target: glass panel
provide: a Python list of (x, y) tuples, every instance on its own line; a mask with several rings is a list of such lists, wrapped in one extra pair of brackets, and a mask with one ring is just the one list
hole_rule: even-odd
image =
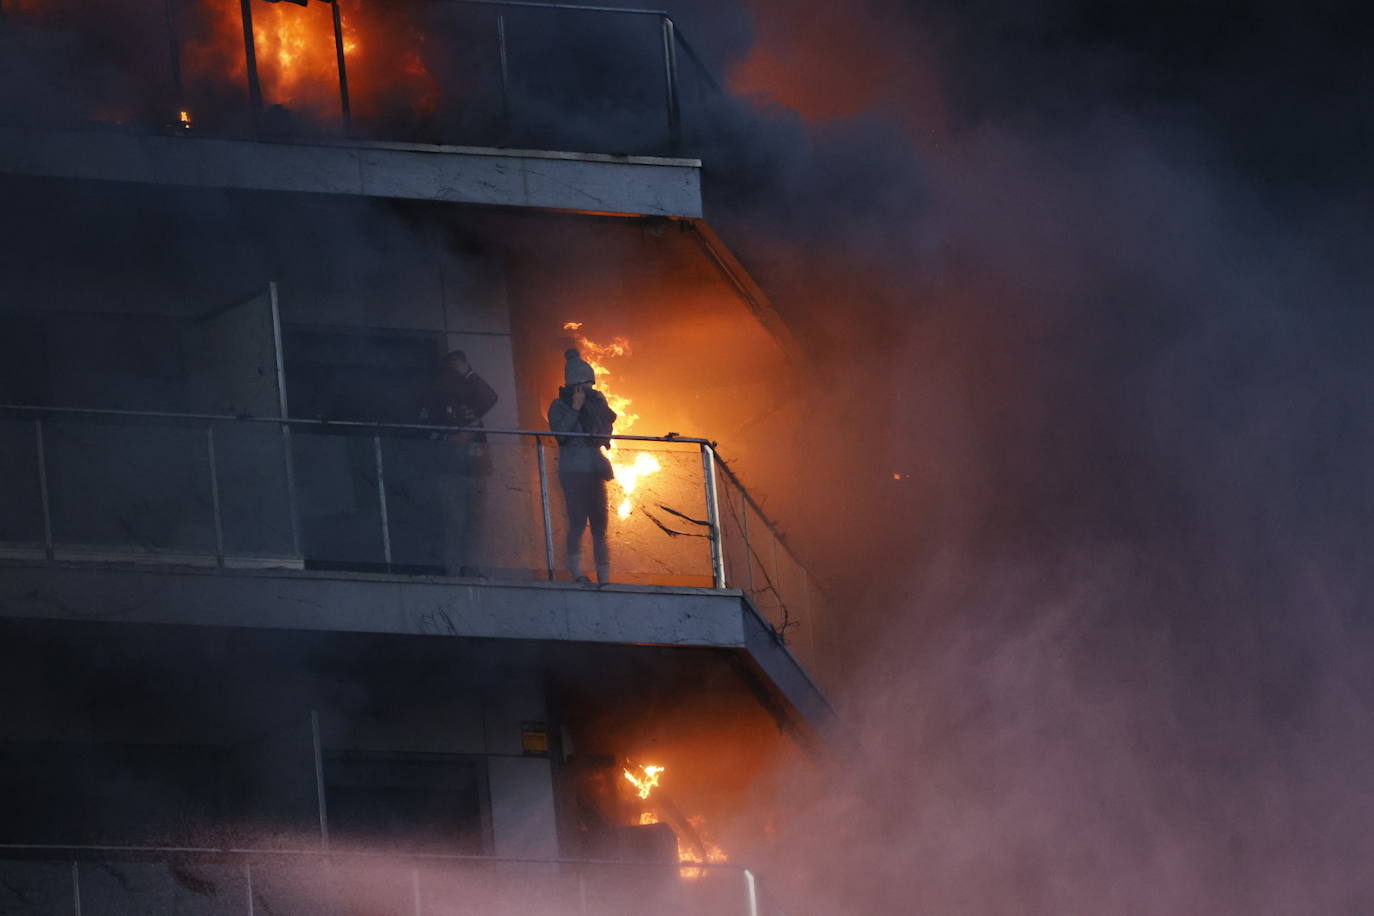
[(71, 913), (75, 911), (71, 862), (48, 862), (17, 860), (0, 860), (0, 890), (6, 894), (6, 913), (13, 913), (19, 916), (39, 916), (43, 914)]
[(512, 8), (505, 10), (513, 124), (513, 145), (552, 149), (646, 152), (663, 150), (668, 139), (661, 19), (644, 15), (615, 15), (542, 9)]
[(551, 504), (555, 543), (556, 579), (569, 580), (573, 571), (567, 557), (575, 550), (580, 550), (582, 573), (596, 579), (594, 539), (582, 529), (582, 537), (568, 541), (569, 519), (576, 521), (589, 510), (605, 509), (607, 519), (606, 543), (609, 552), (612, 581), (621, 583), (709, 587), (711, 583), (710, 547), (701, 456), (697, 446), (683, 443), (618, 441), (610, 456), (616, 479), (603, 484), (593, 474), (567, 470), (567, 460), (556, 445), (549, 449)]
[(15, 547), (43, 547), (43, 530), (41, 496), (39, 483), (35, 423), (29, 419), (7, 417), (0, 420), (0, 545)]
[(5, 115), (25, 122), (67, 126), (89, 122), (126, 125), (166, 123), (174, 107), (165, 14), (162, 3), (127, 3), (120, 0), (82, 0), (75, 2), (20, 0), (16, 3), (0, 4), (0, 25), (5, 33), (8, 73), (25, 75), (29, 90), (6, 95)]
[(394, 570), (401, 572), (525, 579), (542, 577), (545, 564), (535, 445), (533, 437), (489, 436), (486, 443), (473, 443), (447, 438), (433, 438), (430, 432), (418, 432), (411, 436), (393, 435), (383, 441), (383, 448)]
[(300, 567), (301, 559), (293, 547), (292, 526), (286, 468), (288, 438), (279, 425), (262, 423), (222, 423), (214, 425), (216, 468), (226, 566), (275, 566)]
[(148, 862), (82, 863), (79, 868), (80, 905), (45, 911), (52, 913), (194, 913), (200, 916), (240, 916), (246, 911), (247, 883), (241, 866), (192, 860), (179, 863), (172, 867), (163, 862)]
[(302, 549), (306, 568), (386, 571), (382, 526), (381, 506), (378, 494), (375, 450), (371, 433), (350, 427), (326, 428), (303, 426), (292, 429), (291, 441)]
[(764, 518), (753, 507), (748, 507), (745, 512), (746, 522), (750, 537), (750, 564), (751, 588), (750, 597), (759, 613), (777, 630), (783, 631), (789, 622), (781, 602), (781, 593), (776, 561), (778, 549), (775, 536)]
[(778, 550), (779, 586), (789, 626), (783, 635), (786, 643), (799, 660), (809, 666), (813, 663), (815, 640), (814, 622), (810, 614), (810, 583), (808, 574), (780, 544)]
[(215, 543), (209, 470), (204, 429), (195, 427), (60, 419), (49, 423), (46, 454), (54, 541), (57, 546), (120, 557), (169, 554), (188, 561), (215, 556)]
[(744, 590), (748, 594), (752, 594), (753, 588), (750, 532), (747, 528), (747, 505), (742, 493), (727, 474), (717, 470), (718, 499), (723, 552), (726, 572), (726, 583), (728, 587)]
[(83, 906), (114, 912), (191, 911), (228, 915), (243, 913), (251, 892), (255, 912), (288, 913), (297, 916), (394, 913), (421, 916), (490, 912), (577, 913), (624, 916), (652, 913), (664, 916), (746, 916), (755, 912), (782, 915), (776, 907), (753, 909), (749, 884), (740, 868), (648, 863), (532, 862), (437, 857), (418, 859), (402, 856), (298, 853), (288, 856), (260, 853), (229, 860), (191, 856), (161, 858), (147, 854), (85, 862), (0, 860), (0, 877), (23, 905), (21, 912), (46, 913), (69, 911), (73, 905), (73, 864)]

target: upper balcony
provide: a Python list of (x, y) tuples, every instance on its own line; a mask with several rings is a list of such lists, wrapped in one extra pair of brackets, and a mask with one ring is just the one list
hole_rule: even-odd
[(680, 158), (692, 113), (716, 85), (668, 15), (662, 11), (495, 0), (419, 0), (375, 6), (352, 0), (278, 3), (273, 0), (145, 0), (139, 3), (68, 4), (59, 0), (13, 0), (0, 6), (0, 47), (12, 90), (0, 98), (0, 171), (67, 177), (427, 199), (603, 213), (700, 218), (699, 162)]

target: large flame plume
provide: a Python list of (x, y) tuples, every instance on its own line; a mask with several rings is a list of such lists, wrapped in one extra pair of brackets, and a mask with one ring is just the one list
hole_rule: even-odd
[[(632, 352), (630, 341), (619, 335), (606, 344), (596, 343), (581, 332), (582, 322), (571, 321), (564, 324), (564, 330), (570, 332), (583, 357), (597, 373), (597, 388), (606, 397), (608, 405), (618, 414), (617, 433), (628, 433), (640, 416), (632, 410), (630, 398), (616, 389), (612, 371), (607, 365), (608, 360), (629, 357)], [(640, 451), (632, 457), (626, 456), (613, 439), (609, 456), (616, 482), (622, 493), (622, 498), (617, 507), (617, 515), (622, 519), (628, 518), (634, 510), (633, 495), (641, 479), (660, 472), (663, 468), (657, 457), (650, 452)]]

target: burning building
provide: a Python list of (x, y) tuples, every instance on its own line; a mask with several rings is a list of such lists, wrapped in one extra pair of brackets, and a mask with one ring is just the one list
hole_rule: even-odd
[[(0, 722), (0, 894), (5, 912), (275, 913), (360, 912), (768, 913), (749, 861), (773, 827), (756, 777), (771, 766), (820, 752), (829, 709), (812, 676), (824, 667), (823, 615), (804, 569), (720, 450), (749, 459), (750, 428), (781, 396), (794, 344), (764, 295), (703, 218), (701, 161), (680, 155), (692, 94), (710, 83), (666, 13), (530, 3), (182, 0), (138, 4), (8, 0), (0, 4), (0, 196), (6, 204), (0, 275), (0, 659), (7, 713)], [(608, 490), (614, 584), (596, 588), (569, 580), (557, 473), (560, 447), (544, 420), (570, 346), (594, 363), (620, 417)], [(445, 566), (446, 515), (435, 490), (436, 458), (459, 435), (421, 412), (443, 354), (459, 349), (495, 392), (472, 496), (471, 555), (461, 570)]]

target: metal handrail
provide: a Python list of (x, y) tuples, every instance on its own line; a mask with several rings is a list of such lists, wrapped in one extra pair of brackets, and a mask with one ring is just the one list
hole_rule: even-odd
[(475, 854), (404, 852), (359, 850), (189, 846), (181, 847), (75, 844), (18, 844), (0, 843), (0, 858), (5, 853), (92, 855), (191, 855), (244, 857), (357, 858), (394, 859), (544, 865), (628, 866), (673, 869), (685, 867), (726, 871), (749, 871), (745, 866), (727, 863), (693, 862), (684, 863), (650, 862), (619, 859), (539, 857), (532, 858)]
[(528, 0), (432, 0), (432, 2), (450, 2), (475, 5), (540, 8), (559, 11), (572, 11), (614, 13), (621, 13), (637, 15), (648, 15), (666, 18), (671, 18), (666, 10), (639, 8), (628, 8), (578, 4), (558, 4)]
[(622, 441), (651, 441), (715, 446), (714, 441), (703, 438), (672, 435), (648, 436), (621, 434), (602, 435), (589, 433), (485, 427), (466, 427), (430, 424), (408, 424), (378, 421), (338, 420), (322, 418), (263, 417), (245, 414), (237, 415), (160, 411), (148, 411), (102, 408), (85, 408), (0, 404), (0, 413), (11, 411), (32, 414), (67, 414), (212, 422), (237, 422), (275, 424), (279, 425), (354, 428), (373, 431), (394, 430), (446, 433), (466, 432), (533, 437), (571, 437), (607, 439)]

